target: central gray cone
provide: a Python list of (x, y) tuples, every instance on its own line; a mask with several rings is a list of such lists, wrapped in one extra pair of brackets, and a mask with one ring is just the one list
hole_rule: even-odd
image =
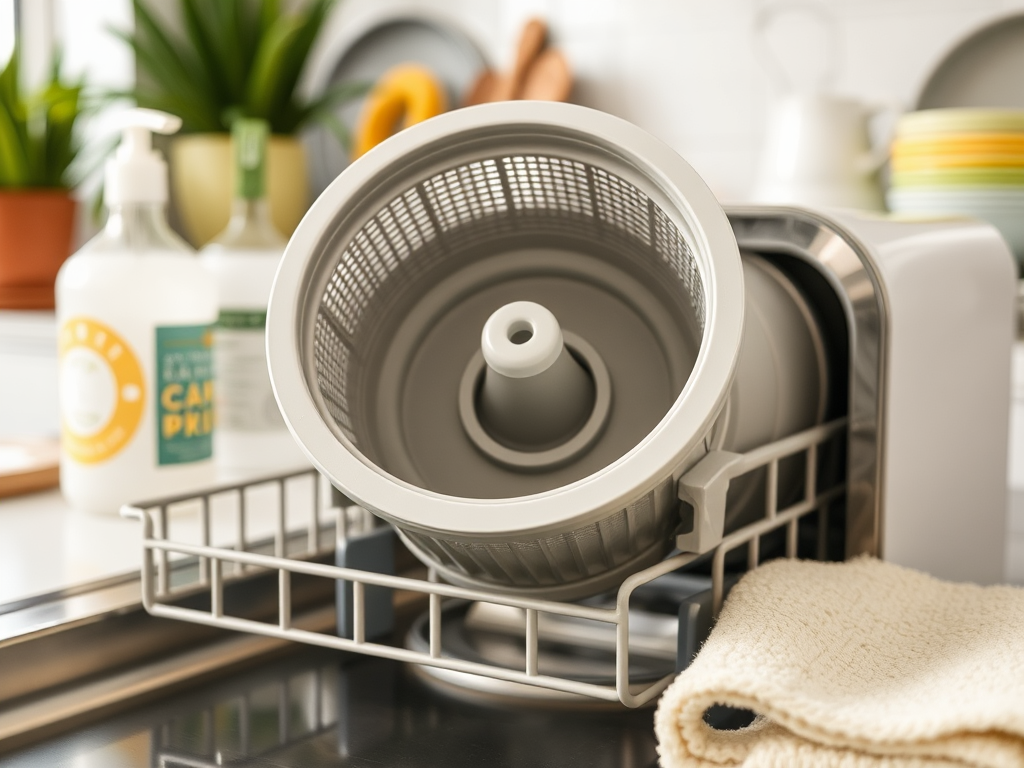
[(481, 347), (487, 366), (476, 403), (481, 426), (497, 441), (513, 449), (524, 451), (542, 451), (561, 444), (578, 432), (592, 412), (595, 400), (595, 387), (590, 375), (566, 348), (558, 321), (544, 306), (533, 302), (519, 301), (505, 305), (491, 315), (481, 333)]

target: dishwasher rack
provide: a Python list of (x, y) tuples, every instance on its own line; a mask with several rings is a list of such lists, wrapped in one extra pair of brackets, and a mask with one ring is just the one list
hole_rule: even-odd
[[(143, 522), (142, 600), (146, 611), (155, 616), (246, 632), (549, 689), (639, 707), (651, 701), (668, 686), (675, 674), (639, 684), (630, 681), (630, 601), (636, 589), (695, 561), (701, 554), (681, 552), (628, 577), (617, 590), (614, 605), (608, 608), (504, 595), (442, 583), (431, 569), (426, 580), (316, 563), (346, 541), (356, 526), (365, 526), (368, 513), (336, 493), (333, 505), (324, 505), (317, 470), (308, 470), (125, 506), (121, 514)], [(840, 481), (819, 489), (819, 457), (822, 446), (844, 439), (847, 420), (838, 419), (739, 455), (729, 455), (725, 483), (753, 472), (765, 472), (764, 516), (722, 537), (720, 521), (717, 539), (703, 542), (702, 554), (711, 554), (711, 619), (720, 611), (727, 585), (726, 557), (745, 546), (746, 558), (740, 570), (751, 570), (761, 562), (761, 539), (775, 532), (785, 531), (785, 556), (796, 557), (800, 522), (814, 516), (818, 526), (814, 557), (826, 559), (829, 508), (843, 497), (845, 485)], [(446, 655), (442, 645), (442, 599), (479, 601), (522, 609), (526, 664), (520, 670)], [(601, 622), (615, 628), (615, 683), (606, 685), (539, 673), (538, 652), (543, 634), (539, 617), (544, 614)], [(428, 602), (428, 650), (413, 650), (377, 642), (367, 637), (367, 586), (425, 594)], [(345, 637), (298, 628), (292, 624), (291, 575), (304, 574), (351, 585), (351, 637)], [(277, 619), (274, 624), (225, 614), (224, 584), (259, 570), (278, 571)], [(277, 486), (276, 528), (270, 546), (259, 546), (248, 540), (248, 493), (260, 486)], [(201, 536), (198, 544), (175, 541), (169, 535), (170, 510), (180, 504), (198, 505)], [(233, 543), (228, 546), (211, 544), (212, 502), (225, 497), (236, 499)], [(780, 510), (778, 496), (780, 461), (802, 462), (802, 498)], [(289, 531), (288, 484), (312, 481), (313, 488), (303, 527)], [(209, 594), (209, 610), (184, 607), (171, 602), (196, 592)], [(170, 574), (184, 571), (171, 566), (175, 558), (194, 558), (193, 576), (177, 584)], [(695, 481), (700, 464), (680, 479), (680, 488)], [(696, 509), (694, 527), (699, 526), (703, 510)]]

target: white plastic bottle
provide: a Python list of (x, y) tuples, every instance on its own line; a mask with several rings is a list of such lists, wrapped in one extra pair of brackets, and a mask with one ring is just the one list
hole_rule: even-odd
[(151, 132), (172, 133), (180, 127), (181, 119), (152, 110), (134, 109), (125, 114), (122, 144), (106, 167), (105, 195), (110, 213), (104, 230), (64, 263), (57, 277), (56, 298), (60, 356), (59, 391), (62, 426), (61, 490), (73, 508), (96, 513), (117, 513), (122, 504), (210, 485), (216, 479), (212, 453), (213, 423), (213, 327), (217, 317), (216, 286), (190, 247), (172, 232), (166, 223), (167, 166), (160, 154), (151, 148)]
[(273, 226), (265, 194), (265, 169), (268, 128), (266, 121), (242, 118), (233, 123), (233, 145), (236, 179), (232, 216), (226, 229), (200, 253), (202, 262), (216, 279), (219, 299), (219, 318), (215, 336), (215, 367), (218, 379), (217, 398), (218, 423), (215, 439), (215, 455), (222, 476), (233, 477), (281, 471), (309, 465), (287, 429), (273, 394), (266, 356), (266, 316), (272, 285), (286, 242)]

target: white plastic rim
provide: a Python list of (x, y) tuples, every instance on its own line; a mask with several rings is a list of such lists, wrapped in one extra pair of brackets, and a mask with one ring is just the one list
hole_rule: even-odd
[[(404, 527), (424, 533), (483, 541), (558, 533), (596, 520), (627, 505), (679, 475), (684, 461), (709, 431), (728, 395), (741, 340), (744, 305), (743, 275), (737, 244), (725, 213), (704, 181), (675, 151), (640, 128), (606, 113), (566, 103), (517, 101), (482, 105), (452, 111), (403, 130), (354, 162), (316, 200), (292, 236), (278, 270), (268, 311), (267, 348), (272, 384), (288, 426), (312, 463), (358, 504)], [(459, 144), (484, 134), (506, 136), (514, 147), (521, 136), (548, 135), (572, 139), (615, 162), (617, 172), (652, 198), (682, 231), (689, 231), (707, 300), (704, 329), (698, 356), (686, 385), (661, 421), (628, 453), (588, 477), (546, 492), (507, 499), (480, 499), (451, 496), (423, 489), (395, 477), (365, 457), (331, 420), (317, 390), (306, 380), (307, 360), (312, 360), (313, 328), (324, 285), (317, 280), (322, 250), (345, 224), (345, 215), (379, 185), (403, 175), (411, 157), (450, 146), (457, 155)], [(410, 177), (402, 182), (409, 187), (421, 179)]]

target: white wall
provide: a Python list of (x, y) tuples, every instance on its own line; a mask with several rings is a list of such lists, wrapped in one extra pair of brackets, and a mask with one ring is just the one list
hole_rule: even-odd
[[(519, 27), (526, 17), (537, 13), (548, 19), (555, 41), (568, 55), (579, 82), (573, 100), (623, 116), (666, 140), (692, 163), (724, 202), (742, 199), (752, 183), (767, 107), (776, 88), (753, 48), (754, 15), (770, 0), (344, 0), (329, 29), (330, 35), (345, 35), (353, 27), (395, 12), (425, 11), (441, 15), (464, 29), (496, 65), (509, 66)], [(841, 60), (836, 90), (868, 100), (912, 106), (925, 78), (955, 42), (988, 21), (1024, 8), (1024, 0), (821, 0), (837, 21)], [(810, 77), (831, 47), (823, 44), (820, 24), (789, 14), (771, 27), (772, 49), (782, 54), (789, 71)]]
[[(26, 87), (33, 91), (49, 78), (54, 50), (59, 49), (62, 55), (62, 76), (69, 81), (84, 77), (91, 93), (127, 91), (134, 85), (135, 73), (134, 56), (126, 45), (110, 34), (109, 27), (130, 30), (134, 22), (130, 0), (20, 0), (17, 15), (25, 71), (23, 75)], [(121, 101), (94, 110), (79, 122), (83, 146), (80, 156), (81, 167), (92, 172), (73, 193), (79, 204), (76, 232), (76, 247), (94, 234), (98, 227), (89, 210), (102, 180), (102, 162), (117, 132), (117, 120), (126, 103)], [(4, 62), (13, 43), (15, 0), (0, 0), (0, 62)]]
[(14, 0), (0, 0), (0, 66), (6, 64), (13, 49), (15, 33)]
[[(93, 88), (109, 91), (124, 91), (133, 88), (135, 77), (135, 58), (127, 46), (109, 33), (110, 27), (129, 31), (134, 23), (130, 0), (53, 0), (55, 4), (55, 38), (63, 48), (65, 70), (69, 76), (84, 76)], [(96, 112), (84, 124), (83, 157), (87, 167), (96, 169), (75, 193), (80, 203), (76, 240), (79, 245), (90, 238), (98, 230), (98, 222), (94, 220), (91, 208), (102, 179), (102, 160), (118, 133), (118, 118), (127, 102), (118, 102)]]
[[(573, 100), (623, 116), (657, 135), (681, 152), (700, 172), (724, 202), (742, 200), (752, 184), (768, 105), (781, 89), (754, 45), (754, 17), (768, 7), (817, 4), (836, 20), (837, 44), (826, 43), (823, 25), (804, 13), (779, 16), (767, 41), (793, 79), (808, 82), (822, 69), (827, 56), (836, 55), (838, 68), (835, 90), (873, 102), (912, 106), (925, 79), (956, 42), (997, 17), (1024, 11), (1024, 0), (602, 0), (341, 0), (322, 41), (321, 51), (337, 50), (335, 41), (388, 15), (423, 12), (433, 14), (464, 30), (494, 64), (509, 67), (520, 26), (532, 14), (548, 19), (554, 40), (568, 55), (577, 79)], [(87, 73), (94, 84), (109, 88), (125, 88), (133, 81), (133, 60), (126, 47), (105, 33), (105, 26), (131, 27), (130, 0), (24, 0), (23, 9), (47, 6), (55, 21), (54, 38), (65, 46), (69, 71)], [(109, 112), (90, 125), (90, 139), (110, 135)], [(327, 55), (314, 63), (322, 71), (333, 63)], [(13, 0), (0, 0), (1, 14)]]

